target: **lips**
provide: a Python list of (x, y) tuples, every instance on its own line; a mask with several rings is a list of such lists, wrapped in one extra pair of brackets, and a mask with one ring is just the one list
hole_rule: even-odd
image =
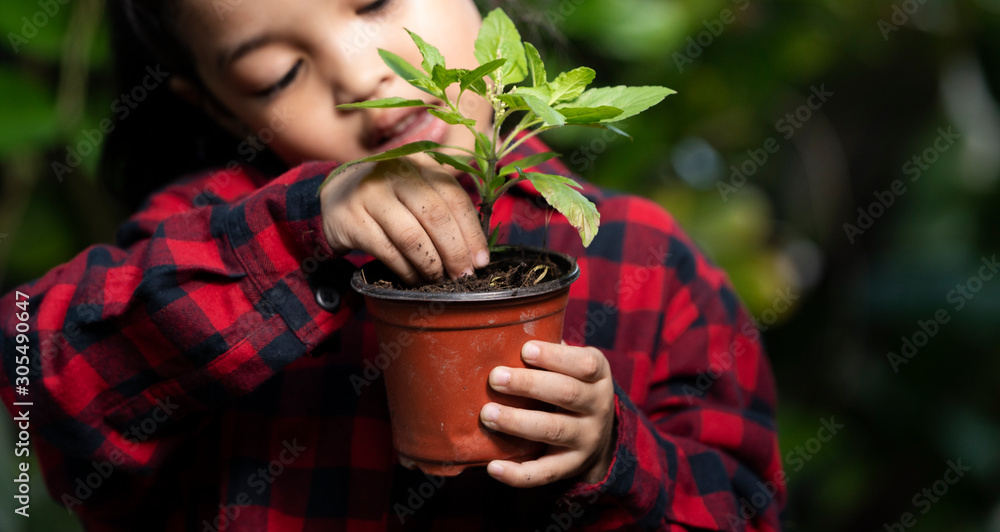
[(443, 143), (448, 131), (448, 125), (439, 119), (429, 114), (425, 108), (410, 108), (397, 112), (387, 113), (379, 116), (376, 120), (371, 134), (369, 144), (375, 153), (386, 151), (413, 142), (426, 140)]

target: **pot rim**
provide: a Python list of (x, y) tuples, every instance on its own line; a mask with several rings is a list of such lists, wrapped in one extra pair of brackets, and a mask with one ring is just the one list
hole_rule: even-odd
[(440, 302), (470, 302), (508, 300), (532, 297), (557, 291), (570, 286), (580, 275), (580, 267), (572, 256), (558, 251), (531, 246), (505, 245), (497, 247), (494, 251), (516, 250), (521, 249), (531, 252), (539, 252), (564, 261), (569, 267), (569, 272), (557, 279), (529, 287), (487, 292), (423, 292), (377, 287), (366, 282), (363, 276), (363, 271), (370, 266), (375, 264), (382, 265), (377, 261), (372, 261), (359, 268), (353, 275), (351, 281), (352, 288), (363, 296), (389, 300)]

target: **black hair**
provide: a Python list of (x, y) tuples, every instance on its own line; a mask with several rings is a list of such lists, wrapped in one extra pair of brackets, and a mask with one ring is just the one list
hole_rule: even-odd
[[(100, 181), (128, 210), (135, 210), (149, 194), (182, 176), (213, 168), (225, 167), (231, 160), (244, 164), (245, 158), (238, 153), (239, 144), (245, 140), (235, 138), (219, 126), (200, 109), (177, 96), (163, 79), (156, 88), (145, 91), (145, 99), (116, 107), (115, 124), (105, 143), (99, 170)], [(184, 76), (189, 81), (200, 84), (189, 52), (177, 37), (173, 22), (177, 18), (172, 0), (112, 0), (108, 5), (116, 90), (115, 94), (128, 95), (149, 80), (151, 70)], [(282, 171), (284, 164), (269, 150), (264, 150), (252, 163), (267, 175)]]

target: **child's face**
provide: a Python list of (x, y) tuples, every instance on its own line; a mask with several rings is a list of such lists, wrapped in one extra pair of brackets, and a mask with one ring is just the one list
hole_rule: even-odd
[[(434, 97), (407, 84), (385, 65), (376, 51), (379, 47), (396, 53), (417, 65), (421, 56), (404, 28), (410, 29), (441, 50), (449, 67), (476, 68), (472, 47), (482, 20), (472, 0), (182, 0), (179, 21), (181, 36), (193, 54), (197, 71), (205, 86), (236, 120), (258, 134), (290, 166), (309, 160), (348, 161), (414, 140), (429, 140), (472, 148), (472, 135), (462, 126), (449, 126), (418, 108), (342, 111), (334, 107), (340, 104), (396, 96), (438, 103)], [(476, 118), (482, 130), (489, 130), (490, 105), (470, 91), (462, 96), (462, 112)]]

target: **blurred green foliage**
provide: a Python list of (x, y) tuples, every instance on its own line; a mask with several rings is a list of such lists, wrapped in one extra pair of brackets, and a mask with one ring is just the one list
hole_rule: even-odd
[[(777, 379), (781, 444), (789, 479), (788, 530), (885, 530), (910, 511), (919, 530), (1000, 530), (1000, 410), (993, 380), (1000, 372), (1000, 344), (996, 324), (1000, 311), (1000, 280), (988, 281), (960, 308), (954, 295), (1000, 247), (995, 224), (1000, 172), (1000, 2), (989, 0), (615, 0), (497, 0), (521, 17), (522, 32), (562, 69), (582, 63), (596, 68), (599, 85), (667, 85), (679, 93), (625, 126), (634, 142), (584, 129), (567, 129), (547, 138), (571, 168), (593, 182), (651, 197), (668, 208), (715, 262), (726, 268), (750, 311), (760, 320)], [(122, 216), (94, 185), (95, 154), (62, 183), (55, 178), (50, 163), (65, 159), (66, 147), (110, 113), (112, 99), (106, 29), (98, 0), (79, 0), (63, 6), (16, 53), (8, 41), (0, 49), (0, 176), (0, 277), (4, 291), (40, 275), (95, 242), (109, 240)], [(34, 498), (30, 521), (0, 515), (1, 530), (70, 530), (75, 526), (58, 504)], [(942, 309), (949, 318), (914, 356), (893, 368), (887, 353), (900, 353), (904, 338), (920, 340), (921, 326)], [(19, 34), (40, 8), (32, 2), (0, 3), (0, 31)], [(953, 459), (973, 468), (943, 494), (932, 491)], [(870, 205), (899, 179), (907, 189), (881, 210)], [(940, 128), (951, 128), (962, 137), (944, 151), (933, 148)], [(843, 224), (859, 225), (859, 208), (873, 215), (872, 225), (850, 239)], [(733, 185), (731, 166), (754, 169), (733, 192), (720, 191), (719, 183)], [(819, 439), (825, 419), (844, 426), (826, 442)], [(0, 477), (12, 478), (10, 453), (0, 451)], [(807, 107), (814, 89), (833, 93), (822, 104)], [(924, 170), (913, 180), (914, 157), (923, 158)], [(0, 483), (0, 498), (10, 501), (10, 483)], [(0, 448), (10, 448), (9, 435), (0, 431)]]

